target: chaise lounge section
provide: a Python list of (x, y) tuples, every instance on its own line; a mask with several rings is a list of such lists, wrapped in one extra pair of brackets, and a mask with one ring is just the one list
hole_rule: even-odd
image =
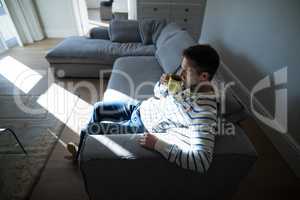
[(62, 70), (64, 73), (64, 77), (98, 78), (99, 76), (99, 71), (104, 70), (111, 70), (114, 62), (117, 58), (121, 57), (130, 56), (153, 56), (155, 53), (155, 49), (154, 45), (149, 45), (145, 46), (140, 43), (113, 43), (108, 40), (88, 38), (86, 37), (74, 36), (66, 39), (52, 50), (48, 53), (46, 57), (51, 66), (55, 69), (55, 72)]

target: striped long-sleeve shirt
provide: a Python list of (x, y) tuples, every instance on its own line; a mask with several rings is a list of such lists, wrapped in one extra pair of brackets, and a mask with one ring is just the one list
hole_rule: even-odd
[(154, 97), (142, 102), (140, 109), (141, 118), (147, 130), (157, 136), (158, 140), (155, 145), (155, 149), (159, 152), (168, 160), (178, 165), (183, 168), (193, 170), (202, 173), (207, 171), (212, 160), (217, 120), (216, 96), (211, 93), (191, 93), (189, 89), (185, 90), (179, 94), (175, 95), (167, 95), (165, 87), (161, 87), (159, 83), (154, 88)]

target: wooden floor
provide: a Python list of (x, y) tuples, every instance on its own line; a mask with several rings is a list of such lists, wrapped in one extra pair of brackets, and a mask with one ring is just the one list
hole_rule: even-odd
[[(299, 179), (297, 179), (288, 166), (274, 147), (266, 137), (257, 125), (254, 120), (249, 118), (242, 122), (241, 125), (254, 145), (259, 155), (257, 162), (253, 169), (240, 185), (239, 189), (233, 199), (236, 200), (250, 200), (259, 199), (264, 200), (268, 199), (272, 200), (277, 199), (290, 199), (297, 196), (300, 190), (300, 186)], [(79, 138), (78, 132), (75, 132), (67, 126), (64, 131), (51, 156), (44, 170), (38, 183), (35, 187), (31, 196), (31, 200), (54, 200), (64, 199), (79, 200), (88, 199), (85, 192), (82, 178), (77, 168), (66, 158), (68, 154), (64, 147), (67, 142), (72, 141), (77, 142)], [(46, 51), (60, 41), (59, 39), (48, 39), (23, 48), (17, 48), (12, 50), (3, 56), (9, 55), (17, 59), (33, 69), (44, 69), (48, 67), (48, 64), (44, 58)], [(83, 89), (78, 91), (83, 101), (91, 105), (95, 102), (89, 98), (89, 94)], [(100, 83), (96, 80), (86, 80), (93, 84), (97, 88)], [(74, 82), (79, 81), (74, 79), (69, 79), (64, 82)], [(104, 91), (99, 91), (99, 100), (101, 95)]]

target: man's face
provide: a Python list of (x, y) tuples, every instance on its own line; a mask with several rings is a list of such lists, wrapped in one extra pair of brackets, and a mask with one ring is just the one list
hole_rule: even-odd
[(189, 88), (198, 84), (203, 81), (208, 81), (208, 75), (206, 72), (200, 73), (195, 69), (194, 64), (190, 59), (184, 57), (181, 66), (180, 77), (182, 78), (185, 88)]

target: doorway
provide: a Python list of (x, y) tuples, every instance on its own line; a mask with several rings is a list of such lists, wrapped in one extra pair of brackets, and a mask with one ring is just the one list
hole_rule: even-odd
[(112, 1), (112, 5), (111, 8), (105, 8), (105, 6), (101, 6), (101, 2), (109, 2), (109, 0), (86, 0), (86, 4), (87, 8), (88, 16), (90, 27), (105, 26), (106, 28), (109, 24), (109, 17), (105, 17), (106, 13), (105, 15), (103, 12), (101, 16), (101, 11), (107, 13), (107, 9), (110, 9), (111, 15), (115, 16), (115, 18), (126, 19), (128, 18), (128, 0), (116, 0)]

